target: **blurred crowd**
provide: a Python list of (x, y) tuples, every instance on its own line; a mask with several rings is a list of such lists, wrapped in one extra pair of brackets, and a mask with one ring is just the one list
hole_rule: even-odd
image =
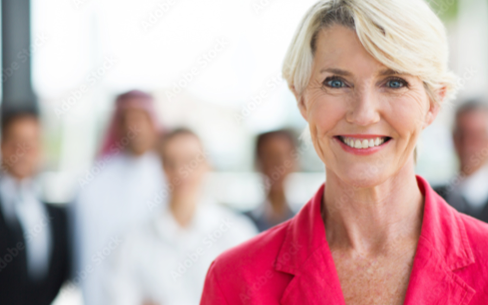
[[(266, 199), (255, 209), (242, 213), (226, 207), (203, 191), (204, 179), (211, 169), (206, 150), (196, 131), (183, 127), (169, 130), (157, 120), (154, 99), (150, 94), (136, 90), (116, 96), (113, 114), (90, 173), (83, 178), (75, 200), (62, 205), (43, 202), (40, 195), (42, 191), (37, 179), (42, 152), (41, 145), (42, 131), (39, 114), (35, 111), (20, 111), (4, 112), (1, 119), (0, 242), (0, 303), (12, 305), (30, 304), (47, 305), (52, 303), (62, 287), (80, 287), (86, 305), (175, 305), (198, 304), (206, 273), (213, 260), (222, 252), (258, 234), (293, 217), (296, 212), (287, 201), (285, 181), (290, 174), (299, 170), (296, 133), (291, 130), (283, 129), (257, 135), (255, 143), (255, 168), (261, 175)], [(447, 184), (435, 189), (452, 207), (488, 223), (488, 102), (481, 98), (461, 102), (456, 112), (452, 136), (459, 162), (459, 173)]]

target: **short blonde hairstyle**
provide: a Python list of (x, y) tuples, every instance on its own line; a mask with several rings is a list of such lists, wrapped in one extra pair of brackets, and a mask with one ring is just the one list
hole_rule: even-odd
[(319, 32), (334, 25), (342, 25), (355, 31), (361, 43), (369, 54), (387, 67), (400, 73), (406, 73), (418, 77), (423, 81), (430, 99), (435, 102), (440, 102), (437, 93), (439, 89), (446, 87), (446, 100), (454, 98), (457, 88), (457, 77), (448, 69), (448, 46), (447, 37), (444, 25), (424, 0), (321, 0), (310, 9), (300, 24), (286, 55), (283, 67), (283, 75), (289, 86), (298, 96), (302, 95), (310, 80), (315, 50), (316, 39)]

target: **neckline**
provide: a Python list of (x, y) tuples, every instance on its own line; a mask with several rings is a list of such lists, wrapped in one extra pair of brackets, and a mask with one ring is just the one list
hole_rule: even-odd
[[(433, 300), (453, 300), (462, 298), (474, 295), (475, 291), (455, 275), (453, 271), (474, 263), (474, 257), (465, 230), (464, 226), (457, 213), (439, 197), (422, 177), (417, 176), (417, 182), (424, 199), (424, 211), (421, 232), (414, 258), (407, 289), (404, 304), (418, 304), (418, 300), (425, 300), (427, 305)], [(312, 300), (321, 300), (325, 303), (346, 305), (340, 283), (338, 274), (326, 236), (325, 226), (321, 216), (322, 201), (325, 184), (323, 184), (312, 199), (307, 204), (289, 223), (284, 241), (277, 258), (276, 270), (294, 275), (294, 280), (290, 283), (282, 297), (283, 304), (305, 303), (290, 292), (299, 289), (301, 295), (314, 295)], [(451, 288), (447, 293), (435, 290), (435, 296), (427, 294), (428, 289), (434, 290), (440, 285)], [(435, 301), (443, 305), (443, 301)]]

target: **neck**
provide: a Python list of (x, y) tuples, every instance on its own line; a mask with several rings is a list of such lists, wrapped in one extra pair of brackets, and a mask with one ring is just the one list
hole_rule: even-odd
[(186, 190), (182, 192), (174, 192), (170, 198), (169, 207), (171, 212), (173, 216), (177, 222), (181, 227), (187, 227), (191, 222), (195, 213), (196, 208), (199, 195), (197, 190), (191, 191)]
[(282, 185), (271, 188), (267, 195), (267, 198), (271, 205), (273, 211), (275, 215), (281, 216), (285, 214), (286, 213), (288, 209), (284, 187)]
[(368, 255), (382, 254), (390, 249), (400, 242), (413, 241), (417, 242), (420, 235), (423, 211), (423, 197), (418, 187), (414, 170), (413, 160), (403, 168), (394, 176), (379, 185), (368, 188), (357, 188), (347, 185), (331, 172), (327, 171), (327, 185), (324, 192), (325, 212), (325, 223), (327, 239), (331, 248), (354, 251)]
[(129, 147), (124, 151), (130, 156), (136, 158), (138, 158), (146, 154), (149, 150), (138, 150), (132, 149)]
[(18, 183), (22, 183), (20, 182), (27, 180), (32, 177), (31, 176), (25, 175), (18, 175), (9, 171), (6, 171), (7, 176), (8, 175)]

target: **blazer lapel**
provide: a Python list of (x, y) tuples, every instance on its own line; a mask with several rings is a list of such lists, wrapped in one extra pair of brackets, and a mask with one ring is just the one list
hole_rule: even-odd
[(409, 286), (404, 304), (407, 305), (429, 305), (433, 304), (452, 305), (464, 305), (469, 303), (475, 293), (474, 289), (469, 286), (445, 265), (432, 250), (418, 253), (415, 259), (414, 268), (411, 275)]
[(321, 305), (326, 304), (345, 305), (345, 303), (333, 260), (331, 254), (323, 254), (329, 250), (326, 246), (318, 249), (303, 266), (303, 271), (296, 275), (287, 287), (282, 297), (280, 304), (285, 305), (294, 305), (298, 304), (309, 305)]
[(325, 229), (321, 216), (322, 201), (324, 189), (324, 184), (318, 191), (308, 204), (293, 218), (288, 230), (282, 247), (276, 260), (275, 269), (279, 271), (294, 275), (294, 277), (288, 285), (282, 296), (280, 304), (285, 305), (293, 305), (300, 304), (307, 305), (324, 304), (345, 305), (339, 280), (328, 244), (326, 240)]
[(424, 305), (436, 304), (461, 305), (468, 304), (476, 292), (473, 288), (467, 285), (460, 277), (456, 275), (455, 271), (474, 263), (474, 257), (466, 233), (464, 225), (456, 212), (439, 196), (434, 192), (423, 178), (417, 177), (418, 183), (425, 197), (423, 221), (421, 235), (418, 245), (404, 305)]

